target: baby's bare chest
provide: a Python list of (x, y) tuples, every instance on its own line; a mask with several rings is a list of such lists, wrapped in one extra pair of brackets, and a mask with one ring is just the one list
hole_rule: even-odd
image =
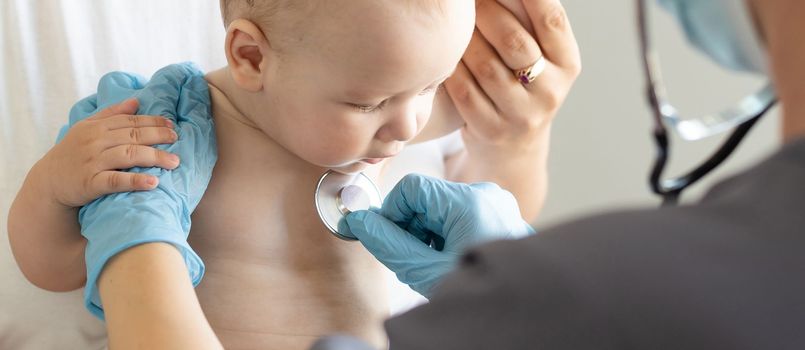
[(217, 171), (201, 203), (193, 215), (190, 243), (206, 264), (206, 275), (196, 290), (205, 313), (222, 341), (235, 345), (247, 338), (251, 345), (276, 345), (307, 344), (308, 338), (335, 332), (344, 332), (363, 337), (371, 341), (383, 341), (380, 325), (388, 310), (386, 287), (382, 268), (359, 243), (342, 241), (331, 235), (319, 221), (313, 199), (315, 185), (289, 184), (276, 185), (269, 181), (250, 181), (238, 172)]

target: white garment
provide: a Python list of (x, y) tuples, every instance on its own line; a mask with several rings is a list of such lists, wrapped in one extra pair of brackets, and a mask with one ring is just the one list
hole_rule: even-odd
[[(147, 77), (165, 65), (185, 61), (195, 61), (204, 71), (224, 66), (223, 41), (225, 36), (217, 1), (178, 0), (102, 1), (80, 0), (0, 0), (0, 40), (3, 52), (0, 56), (0, 165), (0, 227), (5, 229), (8, 209), (28, 170), (52, 146), (59, 128), (66, 123), (69, 109), (77, 100), (95, 92), (95, 86), (103, 74), (116, 70), (138, 73)], [(68, 293), (51, 293), (36, 288), (26, 281), (15, 264), (6, 237), (1, 237), (0, 245), (0, 349), (98, 349), (106, 347), (105, 327), (84, 309), (80, 290)], [(385, 194), (404, 174), (414, 171), (434, 176), (444, 176), (443, 156), (460, 150), (460, 137), (455, 134), (443, 139), (414, 146), (405, 150), (389, 166), (380, 185)], [(422, 301), (414, 292), (390, 277), (392, 285), (392, 311), (403, 310)]]

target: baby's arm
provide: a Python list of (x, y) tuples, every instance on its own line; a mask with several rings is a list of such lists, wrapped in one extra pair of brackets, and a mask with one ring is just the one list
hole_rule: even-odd
[(110, 260), (99, 279), (98, 285), (104, 305), (108, 331), (110, 348), (120, 349), (222, 349), (222, 345), (214, 333), (203, 313), (195, 293), (182, 256), (173, 245), (162, 243), (147, 243), (125, 250)]
[(18, 265), (28, 280), (41, 288), (53, 291), (66, 291), (79, 288), (84, 285), (86, 274), (84, 255), (86, 240), (81, 236), (78, 221), (78, 208), (107, 193), (154, 189), (158, 183), (158, 178), (152, 175), (115, 171), (138, 166), (172, 169), (179, 165), (178, 157), (148, 146), (155, 144), (172, 143), (177, 139), (171, 121), (162, 117), (133, 115), (137, 110), (137, 100), (131, 99), (105, 109), (95, 115), (75, 124), (61, 141), (33, 166), (11, 207), (8, 220), (8, 231), (11, 248)]

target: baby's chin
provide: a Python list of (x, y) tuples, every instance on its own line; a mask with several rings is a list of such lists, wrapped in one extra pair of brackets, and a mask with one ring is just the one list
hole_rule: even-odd
[(367, 169), (367, 168), (382, 164), (383, 163), (376, 164), (372, 164), (362, 161), (355, 161), (355, 162), (344, 165), (343, 166), (329, 167), (333, 171), (347, 175), (352, 175), (357, 174)]

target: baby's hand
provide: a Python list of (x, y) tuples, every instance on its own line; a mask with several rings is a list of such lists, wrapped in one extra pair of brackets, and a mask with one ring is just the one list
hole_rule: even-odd
[(179, 164), (178, 156), (150, 146), (175, 142), (178, 137), (173, 128), (173, 122), (166, 118), (157, 116), (134, 115), (138, 108), (138, 100), (130, 99), (115, 105), (111, 106), (90, 117), (75, 124), (61, 141), (52, 148), (37, 165), (43, 170), (51, 198), (68, 207), (77, 207), (82, 206), (103, 195), (111, 193), (155, 189), (158, 183), (158, 178), (151, 175), (119, 171), (133, 167), (160, 167), (166, 169), (175, 169)]

